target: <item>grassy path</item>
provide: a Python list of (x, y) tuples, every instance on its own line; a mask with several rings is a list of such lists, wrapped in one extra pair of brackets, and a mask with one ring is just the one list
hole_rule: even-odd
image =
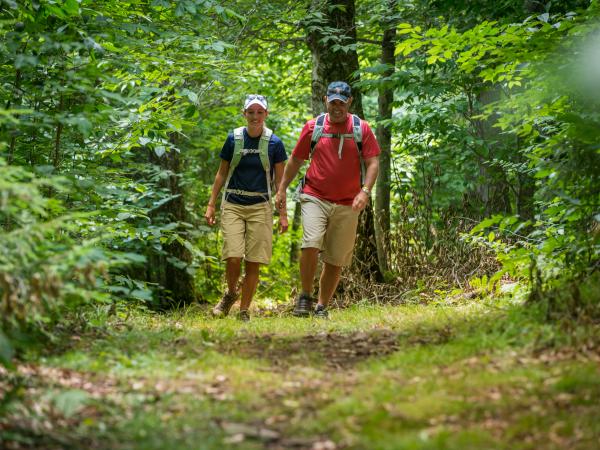
[(139, 313), (111, 319), (107, 325), (62, 344), (49, 356), (31, 355), (16, 373), (0, 373), (0, 391), (17, 397), (0, 420), (0, 448), (174, 449), (532, 449), (600, 449), (600, 333), (593, 327), (566, 331), (556, 325), (544, 324), (517, 306), (475, 303), (461, 305), (431, 304), (427, 306), (378, 307), (362, 306), (334, 312), (330, 321), (285, 317), (255, 318), (247, 325), (233, 319), (211, 320), (201, 308), (170, 315)]

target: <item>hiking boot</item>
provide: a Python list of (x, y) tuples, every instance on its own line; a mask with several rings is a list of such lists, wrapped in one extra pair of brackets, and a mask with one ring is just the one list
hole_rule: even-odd
[(241, 321), (246, 322), (250, 321), (250, 317), (248, 311), (246, 310), (240, 310), (237, 315), (237, 319)]
[(233, 304), (236, 302), (238, 295), (237, 293), (228, 293), (230, 292), (224, 294), (222, 298), (216, 306), (212, 310), (212, 315), (215, 317), (223, 317), (227, 316)]
[(309, 295), (305, 293), (301, 293), (296, 300), (295, 306), (292, 315), (298, 317), (308, 317), (312, 312), (312, 307), (313, 299)]
[(329, 315), (328, 311), (324, 305), (318, 304), (315, 309), (314, 312), (314, 316), (317, 318), (327, 319)]

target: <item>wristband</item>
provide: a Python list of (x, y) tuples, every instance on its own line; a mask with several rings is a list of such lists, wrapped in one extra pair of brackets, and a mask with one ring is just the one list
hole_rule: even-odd
[(371, 190), (365, 185), (364, 184), (361, 188), (361, 190), (369, 196), (370, 196), (371, 192)]

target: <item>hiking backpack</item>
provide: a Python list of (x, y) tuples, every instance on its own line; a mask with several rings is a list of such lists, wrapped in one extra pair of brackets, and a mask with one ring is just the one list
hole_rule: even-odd
[(317, 144), (321, 137), (332, 137), (341, 139), (338, 151), (338, 155), (340, 159), (345, 138), (352, 138), (357, 146), (359, 157), (362, 158), (362, 136), (361, 119), (356, 115), (352, 114), (353, 133), (349, 134), (333, 133), (324, 133), (324, 123), (326, 114), (320, 114), (315, 120), (315, 125), (311, 140), (310, 156), (312, 159), (312, 155)]
[[(364, 180), (364, 173), (365, 171), (362, 156), (362, 134), (361, 119), (356, 115), (352, 113), (352, 133), (343, 134), (341, 133), (324, 133), (325, 118), (326, 114), (322, 113), (315, 120), (315, 124), (311, 138), (310, 159), (311, 159), (318, 141), (323, 137), (331, 137), (340, 139), (338, 150), (338, 156), (341, 160), (344, 140), (347, 138), (352, 138), (356, 144), (360, 162), (361, 180), (361, 184)], [(304, 178), (301, 184), (304, 185)]]
[(271, 185), (270, 162), (268, 152), (268, 147), (270, 139), (273, 133), (271, 129), (264, 127), (258, 145), (258, 149), (244, 149), (244, 131), (245, 127), (240, 127), (233, 130), (234, 145), (233, 155), (229, 167), (228, 175), (224, 186), (222, 204), (223, 205), (225, 201), (226, 193), (249, 196), (259, 196), (264, 197), (264, 193), (247, 191), (238, 189), (232, 189), (228, 188), (230, 180), (235, 169), (238, 165), (242, 157), (248, 154), (259, 154), (262, 165), (266, 175), (268, 196), (268, 202), (271, 198)]

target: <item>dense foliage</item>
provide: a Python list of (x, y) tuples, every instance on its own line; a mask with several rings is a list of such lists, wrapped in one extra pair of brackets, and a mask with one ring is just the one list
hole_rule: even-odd
[[(50, 331), (53, 323), (83, 302), (109, 309), (119, 299), (173, 306), (191, 299), (213, 300), (220, 292), (223, 268), (218, 259), (220, 239), (201, 219), (226, 132), (241, 123), (240, 104), (244, 93), (261, 92), (270, 98), (269, 126), (283, 139), (289, 154), (304, 120), (311, 116), (311, 57), (306, 36), (317, 34), (338, 51), (357, 52), (361, 66), (354, 89), (360, 89), (366, 120), (392, 130), (390, 224), (385, 278), (392, 289), (422, 287), (426, 277), (460, 285), (486, 274), (495, 283), (502, 275), (529, 281), (533, 300), (566, 283), (597, 276), (599, 256), (599, 132), (598, 1), (548, 2), (541, 10), (536, 2), (437, 2), (356, 1), (357, 42), (341, 39), (325, 20), (327, 13), (344, 7), (328, 1), (319, 10), (298, 2), (217, 2), (209, 0), (96, 1), (86, 0), (3, 0), (0, 21), (0, 276), (0, 358), (6, 363), (23, 330)], [(276, 238), (273, 264), (263, 270), (261, 296), (283, 301), (296, 281), (293, 244), (298, 240), (298, 232)], [(395, 28), (395, 65), (380, 64), (380, 41), (389, 27)], [(375, 104), (383, 86), (394, 92), (392, 118), (378, 117)]]

